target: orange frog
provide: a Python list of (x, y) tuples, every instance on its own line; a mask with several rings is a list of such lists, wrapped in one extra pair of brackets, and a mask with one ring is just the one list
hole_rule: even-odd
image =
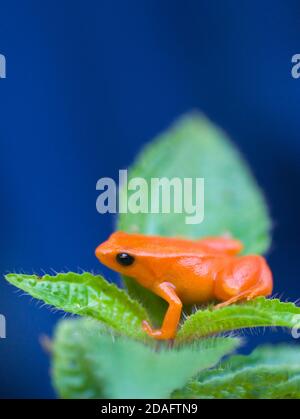
[(213, 300), (222, 301), (215, 308), (223, 307), (241, 300), (249, 300), (259, 296), (266, 296), (271, 294), (273, 286), (272, 274), (264, 258), (258, 255), (238, 256), (243, 247), (241, 242), (232, 238), (220, 237), (209, 237), (198, 240), (152, 236), (147, 236), (140, 234), (130, 234), (119, 231), (112, 234), (109, 239), (97, 247), (96, 256), (103, 264), (120, 273), (133, 278), (141, 285), (165, 300), (169, 305), (161, 329), (154, 330), (147, 321), (143, 321), (143, 328), (150, 336), (156, 339), (171, 339), (175, 337), (177, 328), (181, 317), (182, 304), (195, 304), (206, 303)]

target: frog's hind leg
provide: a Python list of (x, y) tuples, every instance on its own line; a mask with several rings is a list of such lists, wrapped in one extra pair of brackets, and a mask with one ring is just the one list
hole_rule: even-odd
[(271, 294), (273, 286), (272, 274), (264, 258), (260, 256), (252, 255), (248, 256), (244, 256), (234, 260), (226, 266), (226, 268), (220, 271), (215, 282), (214, 292), (216, 299), (223, 301), (214, 308), (217, 308), (227, 306), (241, 300), (250, 300), (258, 296), (266, 296)]
[(230, 305), (242, 300), (244, 300), (248, 301), (256, 297), (256, 296), (263, 295), (259, 290), (259, 288), (253, 288), (252, 292), (251, 289), (240, 293), (233, 297), (225, 301), (214, 306), (213, 308), (216, 309), (222, 308)]

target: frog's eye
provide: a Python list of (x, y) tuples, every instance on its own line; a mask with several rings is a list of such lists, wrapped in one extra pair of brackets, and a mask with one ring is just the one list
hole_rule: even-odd
[(134, 257), (126, 253), (119, 253), (116, 255), (116, 259), (119, 264), (123, 266), (128, 266), (132, 265), (134, 261)]

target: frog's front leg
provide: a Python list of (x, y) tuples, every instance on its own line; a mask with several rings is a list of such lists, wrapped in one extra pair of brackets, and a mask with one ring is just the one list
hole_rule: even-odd
[(154, 286), (151, 290), (156, 294), (168, 302), (169, 306), (164, 318), (163, 323), (161, 329), (154, 330), (147, 321), (143, 321), (142, 325), (144, 330), (150, 336), (156, 339), (164, 340), (165, 339), (172, 339), (176, 336), (177, 327), (179, 323), (182, 309), (182, 303), (175, 291), (175, 288), (173, 284), (167, 282), (163, 282)]

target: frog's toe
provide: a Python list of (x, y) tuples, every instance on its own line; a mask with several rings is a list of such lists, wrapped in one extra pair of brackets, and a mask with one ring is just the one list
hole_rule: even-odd
[(162, 333), (163, 332), (159, 329), (156, 330), (151, 327), (149, 323), (145, 320), (142, 323), (142, 327), (143, 329), (150, 337), (158, 339), (162, 339), (163, 338)]
[(154, 332), (154, 331), (150, 325), (148, 321), (144, 320), (142, 323), (142, 327), (145, 332), (150, 336), (152, 336)]

